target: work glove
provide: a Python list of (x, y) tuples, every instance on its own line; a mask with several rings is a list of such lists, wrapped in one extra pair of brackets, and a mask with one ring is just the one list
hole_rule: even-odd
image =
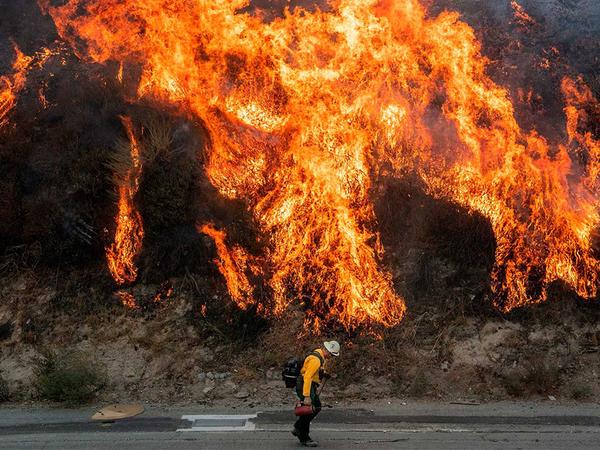
[(321, 377), (324, 381), (325, 380), (332, 378), (332, 375), (327, 372), (323, 372), (321, 375)]
[(307, 406), (311, 406), (312, 405), (312, 401), (310, 397), (306, 397), (303, 401), (302, 403)]

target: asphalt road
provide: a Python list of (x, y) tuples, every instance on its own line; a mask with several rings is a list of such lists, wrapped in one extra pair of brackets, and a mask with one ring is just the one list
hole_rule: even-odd
[[(464, 406), (435, 404), (395, 405), (374, 405), (370, 409), (342, 408), (325, 410), (314, 423), (311, 435), (325, 449), (568, 449), (600, 449), (600, 410), (597, 405), (563, 406), (506, 403), (499, 405)], [(135, 418), (109, 423), (91, 422), (92, 409), (66, 410), (30, 408), (0, 409), (0, 449), (8, 449), (257, 449), (264, 450), (301, 448), (289, 431), (293, 417), (289, 411), (264, 411), (208, 410), (200, 405), (175, 408), (148, 408), (144, 414)]]

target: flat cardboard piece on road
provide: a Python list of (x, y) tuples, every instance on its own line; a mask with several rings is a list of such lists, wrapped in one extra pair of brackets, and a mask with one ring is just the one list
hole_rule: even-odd
[(92, 420), (106, 421), (109, 420), (116, 420), (133, 417), (140, 414), (144, 411), (144, 407), (140, 404), (114, 404), (103, 408), (98, 411), (92, 416)]

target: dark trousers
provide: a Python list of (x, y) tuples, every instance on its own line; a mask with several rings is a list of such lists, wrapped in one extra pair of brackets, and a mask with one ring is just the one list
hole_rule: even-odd
[[(317, 416), (321, 409), (321, 402), (317, 392), (318, 383), (311, 383), (310, 397), (313, 407), (313, 414), (303, 416), (299, 416), (298, 420), (295, 422), (294, 427), (298, 430), (300, 435), (299, 438), (303, 443), (309, 439), (310, 425), (311, 421)], [(305, 398), (302, 391), (304, 382), (302, 375), (297, 379), (296, 392), (302, 402)]]

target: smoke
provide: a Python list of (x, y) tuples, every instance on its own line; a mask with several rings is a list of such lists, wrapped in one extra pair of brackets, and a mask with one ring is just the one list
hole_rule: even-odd
[[(534, 19), (543, 24), (554, 33), (558, 40), (570, 39), (590, 33), (598, 33), (600, 29), (600, 3), (595, 0), (517, 0), (518, 4), (522, 6)], [(450, 9), (465, 13), (465, 17), (468, 21), (470, 16), (479, 13), (494, 19), (499, 23), (507, 23), (512, 19), (513, 11), (510, 0), (503, 0), (492, 2), (483, 2), (476, 0), (429, 0), (430, 11), (439, 11), (443, 9)]]
[(45, 46), (57, 38), (56, 31), (52, 20), (48, 17), (42, 15), (36, 0), (0, 0), (0, 71), (6, 68), (6, 58), (12, 58), (12, 49), (13, 43), (19, 46), (24, 53), (30, 54)]
[(317, 9), (325, 10), (329, 9), (327, 0), (252, 0), (247, 8), (243, 8), (242, 12), (247, 12), (253, 14), (260, 14), (266, 22), (268, 22), (284, 15), (286, 10), (288, 10), (292, 12), (299, 8), (309, 11), (313, 11)]
[(598, 33), (600, 33), (600, 3), (596, 0), (551, 0), (541, 1), (523, 0), (522, 5), (541, 21), (545, 23), (548, 28), (556, 33), (557, 39), (562, 40), (574, 39), (586, 35), (598, 37)]
[[(600, 3), (596, 0), (515, 0), (537, 23), (528, 30), (516, 25), (514, 18), (514, 10), (510, 0), (487, 2), (471, 0), (429, 0), (431, 14), (436, 14), (445, 9), (461, 12), (463, 19), (477, 31), (481, 40), (492, 48), (494, 37), (503, 32), (513, 32), (515, 39), (521, 39), (534, 46), (522, 48), (522, 52), (531, 52), (539, 50), (541, 46), (559, 46), (563, 48), (567, 56), (577, 67), (586, 68), (599, 67), (600, 59), (598, 50), (600, 46)], [(580, 45), (586, 46), (583, 50)], [(578, 52), (581, 48), (583, 53)]]

